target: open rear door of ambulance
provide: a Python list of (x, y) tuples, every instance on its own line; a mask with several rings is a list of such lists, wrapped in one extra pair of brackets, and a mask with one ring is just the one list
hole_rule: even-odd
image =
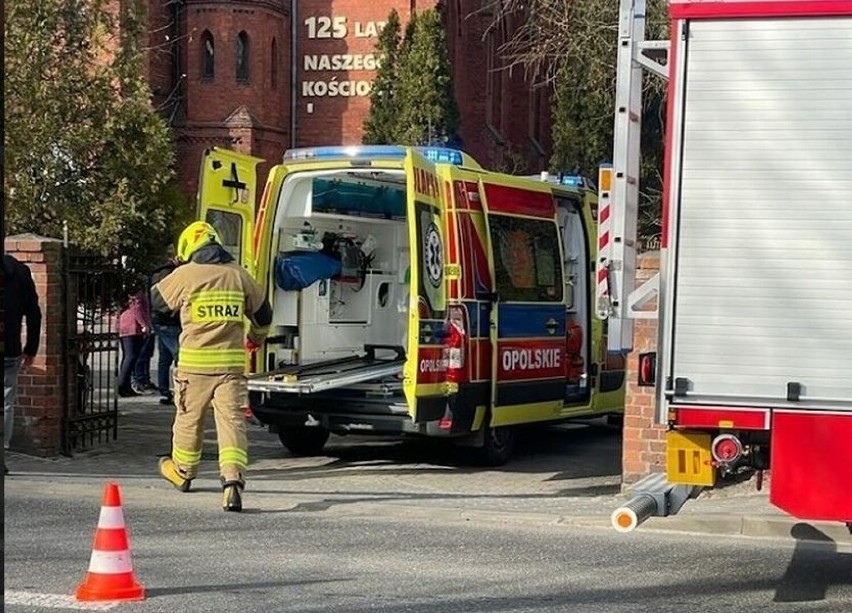
[(444, 216), (445, 211), (440, 198), (439, 182), (433, 164), (415, 150), (409, 148), (405, 160), (407, 209), (406, 213), (409, 236), (409, 284), (407, 357), (403, 371), (404, 376), (403, 389), (412, 419), (419, 423), (439, 420), (444, 414), (447, 401), (447, 365), (444, 355), (443, 337), (445, 325), (447, 304), (444, 274), (445, 260)]
[(496, 427), (552, 419), (560, 414), (565, 396), (566, 372), (565, 356), (567, 319), (563, 281), (561, 243), (553, 196), (547, 185), (490, 175), (480, 180), (480, 195), (485, 215), (489, 244), (489, 264), (495, 284), (494, 305), (491, 312), (492, 374), (492, 426)]
[(200, 171), (198, 195), (198, 218), (208, 222), (218, 231), (226, 250), (245, 268), (251, 273), (256, 272), (252, 244), (254, 224), (257, 176), (257, 164), (264, 160), (252, 156), (214, 147), (204, 152)]

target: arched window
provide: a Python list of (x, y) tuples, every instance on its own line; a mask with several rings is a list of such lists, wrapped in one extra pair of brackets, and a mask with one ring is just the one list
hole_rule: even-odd
[(201, 47), (202, 51), (201, 64), (201, 70), (202, 80), (213, 80), (215, 72), (214, 41), (213, 35), (208, 31), (204, 31), (201, 38)]
[(277, 42), (274, 37), (271, 44), (270, 72), (270, 81), (272, 89), (276, 89), (278, 84), (278, 53)]
[(236, 75), (238, 83), (248, 83), (249, 79), (249, 41), (247, 32), (243, 31), (238, 34), (236, 44)]

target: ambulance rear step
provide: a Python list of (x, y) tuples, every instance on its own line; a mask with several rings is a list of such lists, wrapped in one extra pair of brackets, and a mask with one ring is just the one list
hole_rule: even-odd
[[(356, 356), (301, 365), (286, 366), (280, 369), (248, 376), (248, 391), (302, 394), (309, 394), (344, 387), (353, 387), (357, 384), (376, 383), (368, 386), (357, 385), (359, 389), (370, 388), (367, 390), (384, 394), (392, 393), (402, 387), (395, 381), (384, 382), (376, 381), (391, 377), (397, 377), (401, 375), (405, 361), (405, 351), (401, 346), (387, 345), (365, 345), (365, 355)], [(389, 350), (394, 352), (395, 356), (391, 358), (376, 358), (376, 350)]]

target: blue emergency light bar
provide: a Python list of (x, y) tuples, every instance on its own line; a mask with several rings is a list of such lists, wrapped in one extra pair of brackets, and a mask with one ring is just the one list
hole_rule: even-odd
[[(308, 160), (361, 159), (371, 158), (402, 159), (406, 154), (406, 147), (394, 145), (359, 145), (355, 146), (326, 146), (290, 149), (284, 152), (283, 161)], [(420, 154), (433, 163), (444, 163), (460, 166), (465, 164), (465, 156), (460, 150), (438, 147), (414, 147)]]
[(455, 149), (434, 147), (416, 147), (415, 149), (423, 155), (428, 160), (434, 163), (444, 163), (459, 166), (463, 165), (463, 155), (461, 151)]
[(572, 176), (567, 175), (560, 178), (560, 184), (577, 187), (585, 187), (586, 183), (585, 179), (581, 176), (572, 175)]
[(565, 175), (561, 173), (554, 175), (544, 173), (542, 174), (547, 176), (537, 175), (532, 175), (528, 178), (539, 180), (543, 180), (548, 182), (566, 186), (581, 188), (591, 187), (590, 182), (580, 175)]
[(394, 158), (402, 158), (405, 154), (404, 148), (399, 146), (369, 145), (365, 146), (325, 146), (289, 149), (285, 152), (283, 157), (284, 161), (293, 160), (322, 160), (371, 157)]

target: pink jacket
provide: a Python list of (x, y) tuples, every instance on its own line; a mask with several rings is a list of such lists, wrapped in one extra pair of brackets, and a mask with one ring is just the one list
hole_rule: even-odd
[(128, 307), (119, 314), (118, 328), (119, 336), (123, 337), (147, 334), (151, 334), (151, 326), (148, 303), (147, 297), (144, 292), (140, 292), (131, 298)]

